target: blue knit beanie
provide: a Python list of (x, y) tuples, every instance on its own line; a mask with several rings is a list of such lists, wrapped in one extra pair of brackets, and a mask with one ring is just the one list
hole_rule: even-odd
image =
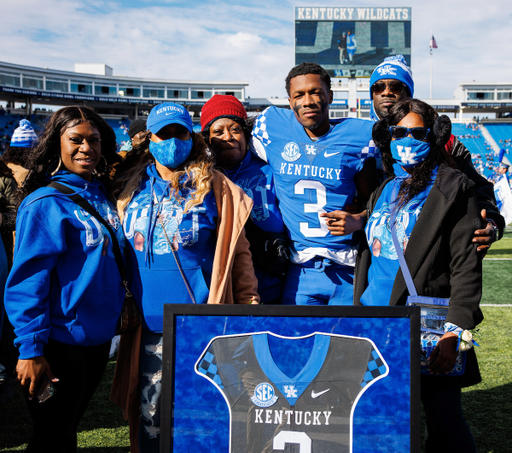
[[(413, 97), (414, 93), (414, 83), (412, 77), (412, 71), (407, 65), (405, 58), (401, 55), (394, 56), (388, 57), (387, 56), (381, 64), (376, 67), (370, 78), (370, 99), (373, 99), (371, 86), (372, 87), (375, 82), (385, 79), (391, 79), (403, 82), (408, 88), (410, 96)], [(375, 121), (379, 120), (379, 119), (374, 110), (372, 100), (371, 109), (371, 119)]]
[(19, 126), (13, 133), (10, 144), (11, 147), (32, 148), (34, 143), (38, 138), (31, 125), (30, 120), (22, 119)]

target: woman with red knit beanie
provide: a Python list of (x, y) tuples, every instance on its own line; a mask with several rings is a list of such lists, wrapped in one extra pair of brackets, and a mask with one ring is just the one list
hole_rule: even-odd
[(250, 219), (246, 225), (246, 233), (250, 243), (261, 302), (269, 304), (281, 303), (283, 280), (288, 261), (287, 237), (285, 227), (278, 207), (272, 171), (269, 165), (250, 152), (249, 147), (252, 124), (243, 105), (236, 97), (228, 95), (214, 95), (201, 109), (201, 125), (203, 136), (215, 161), (217, 168), (225, 173), (227, 177), (241, 187), (252, 199), (254, 203)]

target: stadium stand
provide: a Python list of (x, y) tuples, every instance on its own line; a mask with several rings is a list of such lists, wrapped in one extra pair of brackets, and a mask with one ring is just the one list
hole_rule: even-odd
[(500, 148), (511, 149), (512, 147), (512, 123), (508, 123), (492, 124), (486, 123), (485, 126)]
[[(7, 146), (9, 145), (12, 134), (18, 125), (20, 120), (25, 118), (30, 120), (38, 136), (43, 129), (45, 123), (49, 117), (48, 115), (43, 115), (33, 114), (28, 116), (20, 114), (7, 114), (4, 110), (4, 114), (0, 114), (0, 154), (4, 152)], [(114, 130), (116, 137), (116, 141), (119, 147), (126, 141), (129, 139), (127, 132), (130, 122), (128, 119), (109, 119), (111, 118), (105, 120)]]
[(122, 120), (106, 119), (106, 122), (111, 126), (114, 131), (116, 135), (116, 141), (119, 146), (125, 142), (130, 139), (127, 132), (129, 126), (131, 122), (128, 120)]

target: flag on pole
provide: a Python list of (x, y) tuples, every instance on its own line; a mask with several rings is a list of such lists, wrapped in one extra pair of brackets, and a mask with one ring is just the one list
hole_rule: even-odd
[(433, 34), (431, 36), (430, 45), (430, 49), (438, 48), (436, 41)]

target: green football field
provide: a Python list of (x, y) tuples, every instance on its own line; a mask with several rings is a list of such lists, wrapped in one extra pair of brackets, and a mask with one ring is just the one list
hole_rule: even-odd
[[(507, 333), (512, 324), (512, 228), (509, 227), (503, 239), (494, 245), (483, 263), (483, 287), (482, 308), (485, 318), (479, 327), (477, 341), (480, 345), (477, 351), (483, 382), (463, 391), (463, 404), (465, 415), (471, 428), (480, 453), (505, 453), (512, 452), (512, 337)], [(115, 365), (114, 360), (109, 364), (101, 385), (79, 427), (79, 453), (129, 453), (128, 429), (127, 422), (123, 421), (119, 409), (108, 401), (109, 388)], [(14, 400), (6, 403), (0, 403), (0, 452), (24, 451), (31, 431), (29, 416), (19, 392), (16, 388)]]

